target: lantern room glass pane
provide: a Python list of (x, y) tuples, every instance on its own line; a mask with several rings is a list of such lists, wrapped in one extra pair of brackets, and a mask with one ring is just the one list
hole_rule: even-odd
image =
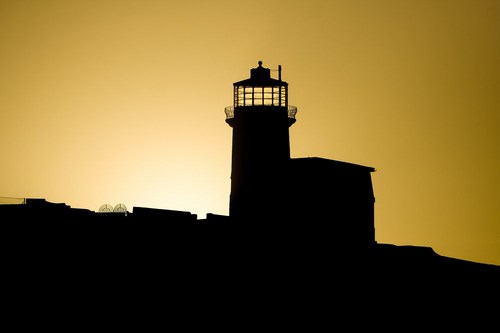
[(264, 87), (263, 90), (263, 104), (266, 105), (272, 105), (273, 97), (273, 87)]
[(235, 88), (235, 95), (234, 102), (234, 106), (244, 106), (244, 92), (245, 90), (243, 86), (239, 86)]
[(262, 96), (263, 95), (259, 92), (260, 93), (256, 93), (253, 105), (260, 106), (258, 105), (263, 105)]
[(287, 90), (285, 86), (281, 86), (280, 89), (279, 100), (280, 98), (279, 105), (282, 106), (287, 106)]
[(269, 106), (287, 106), (287, 86), (235, 86), (234, 91), (234, 106), (260, 106), (264, 105)]

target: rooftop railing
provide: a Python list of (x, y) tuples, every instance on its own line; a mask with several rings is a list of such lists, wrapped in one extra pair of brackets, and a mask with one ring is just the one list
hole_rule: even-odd
[(5, 197), (4, 197), (0, 197), (0, 205), (3, 204), (10, 204), (8, 205), (17, 204), (26, 204), (26, 198)]

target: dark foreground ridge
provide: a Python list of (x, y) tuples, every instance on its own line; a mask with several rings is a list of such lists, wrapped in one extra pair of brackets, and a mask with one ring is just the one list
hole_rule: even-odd
[(220, 269), (250, 267), (255, 271), (261, 269), (271, 271), (286, 267), (304, 272), (306, 266), (308, 271), (323, 270), (337, 276), (354, 271), (364, 271), (365, 274), (390, 278), (403, 277), (418, 277), (435, 280), (471, 280), (481, 279), (482, 283), (494, 282), (499, 284), (500, 266), (474, 262), (439, 255), (432, 248), (417, 246), (400, 246), (376, 243), (365, 246), (354, 245), (337, 238), (327, 224), (322, 227), (308, 221), (290, 221), (286, 224), (273, 222), (244, 224), (233, 221), (229, 216), (210, 214), (204, 219), (198, 219), (196, 215), (189, 212), (154, 208), (134, 207), (132, 212), (118, 212), (101, 213), (83, 209), (75, 209), (65, 204), (51, 203), (43, 199), (26, 199), (26, 205), (0, 205), (1, 231), (4, 244), (11, 244), (11, 254), (22, 254), (33, 258), (50, 254), (49, 259), (75, 260), (92, 258), (97, 261), (107, 261), (106, 257), (112, 255), (116, 264), (123, 260), (132, 263), (135, 257), (140, 257), (139, 263), (154, 261), (176, 263), (191, 262), (201, 266), (220, 265)]
[[(214, 323), (231, 326), (233, 322), (257, 329), (263, 325), (275, 325), (307, 331), (352, 323), (348, 316), (388, 316), (394, 320), (408, 320), (424, 327), (438, 319), (449, 327), (458, 323), (450, 322), (443, 312), (469, 319), (482, 318), (474, 327), (495, 321), (499, 292), (500, 267), (441, 256), (428, 247), (402, 246), (375, 243), (369, 246), (354, 246), (334, 237), (326, 225), (322, 228), (304, 221), (289, 222), (285, 228), (282, 223), (237, 224), (227, 216), (208, 214), (206, 219), (199, 219), (189, 212), (135, 207), (131, 213), (100, 213), (48, 202), (42, 199), (28, 199), (25, 205), (0, 205), (1, 232), (5, 255), (2, 263), (4, 284), (13, 295), (9, 303), (12, 309), (29, 305), (43, 312), (49, 300), (57, 304), (57, 315), (93, 322), (97, 317), (84, 315), (89, 308), (103, 314), (106, 320), (118, 320), (115, 324), (128, 326), (121, 316), (128, 314), (130, 322), (145, 310), (147, 316), (158, 314), (155, 320), (162, 322), (166, 314), (196, 322), (204, 327)], [(140, 330), (144, 322), (134, 323)]]

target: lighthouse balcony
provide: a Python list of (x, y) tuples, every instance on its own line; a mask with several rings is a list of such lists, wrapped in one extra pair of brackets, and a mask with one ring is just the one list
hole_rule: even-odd
[[(297, 111), (297, 107), (295, 106), (289, 105), (286, 107), (280, 107), (258, 106), (251, 106), (237, 107), (236, 109), (243, 108), (246, 110), (252, 111), (271, 112), (275, 112), (274, 110), (280, 111), (284, 108), (288, 109), (287, 110), (287, 114), (289, 119), (291, 119), (295, 120), (295, 118)], [(226, 116), (226, 120), (234, 118), (234, 116), (235, 110), (234, 106), (227, 106), (224, 111), (225, 111)]]

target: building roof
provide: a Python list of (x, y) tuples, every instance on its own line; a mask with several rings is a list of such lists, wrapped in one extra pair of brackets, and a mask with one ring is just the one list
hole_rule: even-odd
[(285, 86), (289, 84), (284, 81), (271, 78), (270, 69), (262, 67), (262, 61), (259, 61), (259, 66), (256, 68), (252, 68), (251, 71), (250, 78), (233, 83), (234, 86)]
[(321, 167), (325, 167), (338, 169), (342, 169), (348, 171), (355, 171), (374, 172), (375, 168), (352, 163), (335, 160), (328, 159), (316, 157), (308, 157), (304, 158), (292, 158), (292, 163), (302, 165)]

